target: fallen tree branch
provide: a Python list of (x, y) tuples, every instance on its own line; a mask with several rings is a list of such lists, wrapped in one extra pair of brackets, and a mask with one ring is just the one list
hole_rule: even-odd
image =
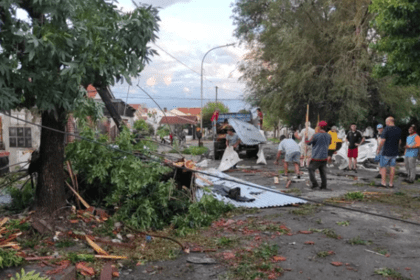
[(181, 243), (175, 239), (170, 237), (158, 235), (147, 233), (142, 232), (134, 229), (131, 227), (127, 225), (125, 226), (127, 227), (133, 231), (141, 235), (145, 235), (146, 236), (148, 235), (154, 237), (166, 239), (174, 242), (178, 244), (184, 252), (189, 253), (189, 248)]

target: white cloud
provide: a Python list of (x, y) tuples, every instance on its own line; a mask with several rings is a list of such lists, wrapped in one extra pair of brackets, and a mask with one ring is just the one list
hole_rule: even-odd
[(165, 76), (163, 79), (165, 84), (168, 86), (172, 83), (172, 75), (167, 75), (169, 76)]
[(151, 77), (148, 79), (147, 80), (146, 84), (150, 87), (152, 87), (156, 85), (157, 81), (155, 77)]

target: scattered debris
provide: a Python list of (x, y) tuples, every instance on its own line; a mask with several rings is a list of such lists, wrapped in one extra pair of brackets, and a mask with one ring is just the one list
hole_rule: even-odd
[(107, 256), (110, 255), (106, 252), (99, 246), (95, 243), (87, 236), (86, 235), (86, 240), (91, 247), (99, 254), (102, 255)]
[(187, 262), (198, 264), (216, 264), (217, 262), (216, 260), (212, 258), (208, 258), (204, 257), (203, 258), (197, 257), (192, 257), (192, 256), (187, 258)]

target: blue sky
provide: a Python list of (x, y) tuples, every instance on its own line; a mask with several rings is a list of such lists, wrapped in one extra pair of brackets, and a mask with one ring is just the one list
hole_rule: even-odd
[[(161, 20), (157, 43), (149, 46), (158, 51), (159, 56), (152, 57), (152, 61), (141, 74), (140, 80), (133, 81), (133, 86), (129, 87), (127, 83), (117, 85), (111, 88), (117, 98), (126, 100), (128, 91), (128, 103), (145, 104), (149, 107), (157, 107), (142, 91), (136, 87), (137, 83), (155, 98), (160, 106), (170, 109), (178, 107), (200, 107), (200, 79), (201, 61), (205, 53), (213, 47), (232, 43), (236, 43), (235, 47), (230, 47), (218, 49), (211, 52), (206, 56), (204, 67), (205, 78), (204, 83), (204, 104), (210, 100), (214, 101), (215, 95), (215, 87), (218, 86), (219, 90), (218, 99), (228, 105), (232, 112), (242, 109), (247, 105), (242, 100), (245, 88), (244, 83), (238, 81), (240, 74), (236, 67), (247, 51), (242, 47), (238, 47), (238, 41), (233, 36), (234, 27), (233, 25), (231, 4), (233, 0), (143, 0), (142, 3), (154, 5), (161, 8), (159, 14)], [(134, 7), (130, 0), (119, 0), (119, 6), (125, 11), (131, 11)], [(175, 60), (171, 55), (189, 67), (188, 68)]]

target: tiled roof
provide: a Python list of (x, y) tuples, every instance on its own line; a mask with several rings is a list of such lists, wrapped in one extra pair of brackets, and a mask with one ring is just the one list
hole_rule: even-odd
[(96, 88), (94, 86), (90, 85), (88, 85), (87, 89), (87, 93), (89, 98), (94, 98), (97, 94)]
[(141, 104), (129, 104), (130, 106), (136, 110), (138, 110), (139, 106), (141, 109)]
[(178, 108), (176, 109), (188, 115), (196, 115), (194, 116), (200, 115), (201, 112), (201, 108)]
[(175, 124), (196, 124), (197, 122), (198, 121), (196, 116), (169, 116), (167, 117), (163, 117), (160, 122), (162, 124), (170, 124), (168, 125)]

